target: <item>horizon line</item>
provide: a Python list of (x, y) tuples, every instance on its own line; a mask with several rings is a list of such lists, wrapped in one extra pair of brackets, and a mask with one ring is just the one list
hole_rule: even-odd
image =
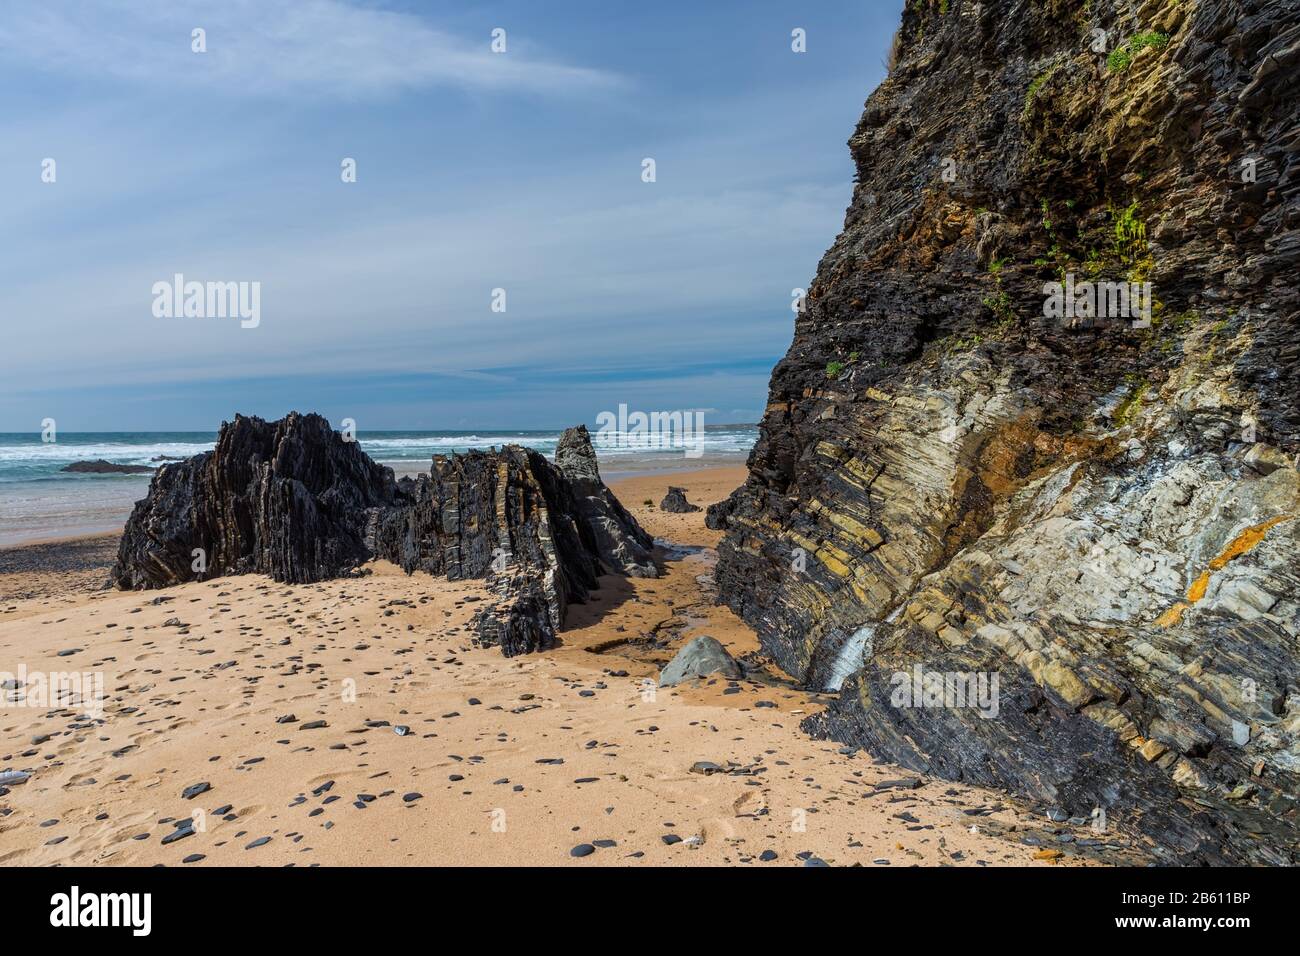
[[(521, 427), (515, 428), (460, 426), (456, 428), (373, 428), (355, 431), (358, 436), (380, 432), (407, 432), (416, 433), (451, 432), (561, 432), (568, 428), (588, 424), (581, 421), (573, 425), (546, 427)], [(109, 431), (105, 430), (69, 430), (65, 434), (85, 435), (158, 434), (214, 434), (220, 431), (219, 427), (215, 429), (181, 428), (165, 429), (122, 429)], [(703, 425), (706, 430), (713, 428), (758, 427), (760, 422), (722, 422)], [(40, 428), (21, 431), (0, 431), (0, 436), (14, 436), (41, 435)]]

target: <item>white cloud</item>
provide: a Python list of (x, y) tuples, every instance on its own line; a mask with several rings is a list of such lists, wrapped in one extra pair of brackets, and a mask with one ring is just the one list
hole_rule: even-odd
[[(355, 6), (340, 0), (230, 0), (212, 5), (175, 0), (119, 2), (68, 0), (56, 4), (21, 4), (7, 10), (0, 24), (0, 49), (5, 57), (45, 71), (142, 83), (212, 88), (232, 95), (303, 96), (360, 99), (437, 86), (450, 86), (473, 90), (569, 93), (618, 88), (622, 78), (609, 72), (531, 57), (515, 38), (503, 54), (490, 51), (490, 37), (454, 37), (412, 14)], [(206, 54), (191, 51), (191, 31), (198, 26), (206, 31)]]
[[(814, 264), (809, 256), (842, 214), (846, 186), (720, 191), (710, 196), (648, 197), (640, 204), (602, 194), (587, 211), (570, 208), (575, 185), (559, 179), (526, 202), (448, 214), (418, 207), (405, 217), (375, 221), (365, 228), (337, 227), (289, 244), (280, 235), (228, 237), (198, 216), (198, 226), (153, 245), (145, 237), (166, 227), (152, 218), (130, 224), (62, 261), (59, 271), (14, 277), (4, 295), (9, 314), (41, 315), (40, 323), (18, 323), (8, 332), (14, 353), (40, 357), (12, 370), (12, 385), (49, 382), (54, 365), (60, 378), (99, 383), (273, 373), (290, 368), (299, 373), (438, 372), (564, 362), (576, 354), (605, 368), (660, 359), (669, 365), (710, 355), (749, 355), (756, 340), (782, 345), (792, 323), (789, 289), (804, 283)], [(151, 284), (178, 271), (197, 279), (261, 280), (263, 322), (255, 332), (217, 321), (157, 320), (150, 315)], [(499, 316), (489, 310), (490, 289), (507, 287), (510, 310)], [(706, 321), (753, 305), (741, 332), (733, 322)]]

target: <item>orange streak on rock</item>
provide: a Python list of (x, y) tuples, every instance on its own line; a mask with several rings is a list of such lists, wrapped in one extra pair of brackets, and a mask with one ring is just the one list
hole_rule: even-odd
[(1186, 602), (1179, 602), (1168, 609), (1155, 621), (1156, 626), (1169, 627), (1178, 624), (1185, 611), (1205, 596), (1213, 572), (1223, 569), (1234, 559), (1251, 551), (1264, 539), (1270, 529), (1286, 520), (1290, 520), (1295, 515), (1280, 515), (1246, 529), (1236, 536), (1209, 564), (1209, 568), (1197, 577), (1188, 590)]
[(1219, 570), (1226, 566), (1230, 561), (1243, 554), (1247, 553), (1259, 544), (1271, 528), (1282, 522), (1291, 519), (1293, 515), (1280, 515), (1260, 524), (1248, 528), (1237, 536), (1220, 555), (1211, 561), (1210, 566), (1211, 570)]

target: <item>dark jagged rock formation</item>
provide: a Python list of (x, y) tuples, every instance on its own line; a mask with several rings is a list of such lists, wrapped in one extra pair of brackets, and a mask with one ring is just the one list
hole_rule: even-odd
[(499, 526), (512, 532), (498, 537), (502, 545), (488, 582), (497, 598), (474, 617), (480, 644), (500, 647), (506, 656), (552, 646), (569, 603), (583, 603), (601, 573), (612, 573), (651, 578), (659, 573), (649, 553), (654, 543), (600, 481), (590, 440), (584, 427), (579, 434), (566, 432), (557, 448), (557, 462), (576, 476), (572, 481), (562, 468), (553, 467), (541, 454), (511, 445), (502, 450), (502, 456), (526, 456), (528, 469), (506, 469), (503, 473), (521, 478), (511, 482), (504, 499), (505, 521)]
[(675, 486), (670, 486), (667, 493), (659, 505), (660, 509), (672, 513), (690, 513), (702, 510), (697, 506), (690, 503), (686, 497), (685, 489)]
[[(1114, 825), (1146, 835), (1153, 857), (1184, 862), (1295, 862), (1300, 771), (1300, 471), (1300, 292), (1295, 281), (1300, 245), (1300, 28), (1295, 1), (1059, 0), (907, 3), (891, 74), (871, 97), (849, 144), (859, 173), (843, 231), (821, 262), (789, 350), (772, 375), (768, 407), (745, 486), (707, 515), (710, 527), (727, 529), (716, 574), (722, 598), (758, 630), (765, 649), (790, 673), (818, 687), (843, 685), (839, 703), (806, 726), (918, 770), (1015, 791), (1077, 816), (1102, 808)], [(1106, 312), (1064, 321), (1049, 282), (1151, 282), (1151, 325)], [(937, 706), (901, 703), (898, 693), (915, 668), (938, 675), (997, 675), (1001, 691), (997, 717), (938, 692)]]
[(636, 576), (658, 576), (651, 552), (654, 543), (600, 480), (595, 453), (585, 426), (567, 430), (557, 446), (556, 466), (534, 451), (510, 444), (497, 451), (434, 457), (431, 477), (401, 483), (413, 504), (378, 515), (373, 534), (375, 554), (398, 563), (409, 572), (417, 569), (454, 579), (487, 578), (496, 599), (476, 615), (477, 638), (481, 644), (500, 646), (506, 656), (552, 647), (569, 603), (582, 603), (602, 573)]
[(588, 528), (604, 561), (610, 565), (609, 570), (635, 577), (657, 577), (658, 570), (652, 556), (654, 542), (604, 484), (599, 475), (597, 458), (585, 424), (564, 431), (557, 445), (555, 465), (568, 481), (575, 495), (578, 515)]
[(344, 441), (321, 416), (293, 413), (276, 423), (242, 415), (222, 427), (215, 449), (180, 463), (164, 465), (152, 481), (148, 496), (136, 504), (124, 531), (111, 581), (120, 589), (148, 589), (231, 574), (264, 573), (279, 581), (302, 584), (340, 576), (370, 558), (364, 535), (372, 510), (393, 506), (400, 499), (391, 471), (372, 462), (354, 442)]
[(705, 525), (712, 530), (725, 530), (728, 526), (728, 519), (736, 500), (733, 496), (709, 505), (706, 510)]
[[(409, 573), (417, 570), (455, 580), (486, 579), (496, 598), (475, 618), (480, 643), (500, 646), (506, 656), (551, 647), (570, 603), (583, 602), (605, 572), (655, 576), (649, 538), (600, 481), (585, 429), (565, 444), (565, 461), (578, 477), (574, 482), (535, 451), (512, 445), (493, 451), (434, 457), (430, 475), (395, 482), (391, 470), (372, 462), (354, 442), (345, 442), (321, 416), (293, 414), (275, 424), (241, 416), (223, 427), (214, 451), (160, 470), (146, 499), (138, 503), (124, 532), (112, 581), (120, 588), (149, 588), (231, 574), (259, 572), (284, 582), (304, 583), (342, 576), (375, 557), (394, 561)], [(204, 567), (196, 569), (194, 549), (204, 552)]]

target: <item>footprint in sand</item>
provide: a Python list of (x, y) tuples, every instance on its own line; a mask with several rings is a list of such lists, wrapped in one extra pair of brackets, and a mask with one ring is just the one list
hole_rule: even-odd
[(128, 847), (136, 842), (134, 838), (144, 832), (152, 832), (154, 828), (153, 824), (154, 814), (142, 811), (133, 813), (128, 813), (109, 824), (110, 830), (104, 841), (106, 850), (116, 847)]
[[(14, 864), (23, 865), (23, 860), (32, 854), (33, 850), (27, 848), (14, 850), (0, 856), (0, 865), (9, 865)], [(1, 829), (0, 832), (5, 832)]]
[(731, 821), (720, 817), (714, 817), (706, 820), (696, 829), (704, 839), (705, 843), (712, 842), (717, 842), (734, 838), (737, 834), (737, 829)]
[(732, 804), (734, 814), (756, 814), (767, 808), (766, 793), (751, 788), (742, 793)]

